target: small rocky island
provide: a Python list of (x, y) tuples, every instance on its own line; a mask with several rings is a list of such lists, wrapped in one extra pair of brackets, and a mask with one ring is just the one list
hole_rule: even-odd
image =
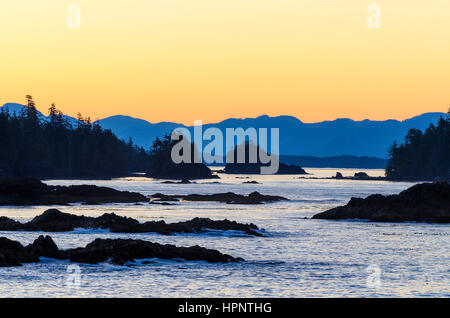
[[(173, 147), (180, 141), (172, 140), (170, 135), (165, 135), (162, 139), (156, 138), (151, 148), (150, 155), (150, 169), (147, 169), (146, 176), (150, 178), (163, 179), (188, 180), (203, 179), (216, 179), (220, 177), (216, 175), (206, 165), (198, 161), (199, 156), (197, 152), (197, 149), (193, 143), (189, 143), (188, 145), (191, 149), (191, 153), (188, 162), (175, 163), (171, 156)], [(185, 139), (181, 134), (180, 139), (181, 140)]]
[(93, 229), (108, 229), (112, 232), (119, 233), (142, 233), (153, 232), (161, 234), (186, 233), (197, 233), (204, 232), (208, 230), (231, 230), (240, 231), (248, 235), (257, 236), (262, 236), (258, 231), (257, 226), (253, 224), (244, 224), (233, 221), (225, 220), (216, 221), (208, 218), (195, 218), (189, 221), (173, 223), (168, 224), (164, 221), (149, 221), (142, 223), (135, 219), (127, 217), (119, 216), (113, 213), (106, 213), (98, 217), (91, 217), (75, 215), (62, 212), (56, 209), (49, 209), (42, 214), (35, 217), (30, 221), (26, 223), (22, 223), (4, 216), (0, 217), (0, 231), (32, 231), (55, 232), (67, 232), (75, 230), (76, 228)]
[(357, 172), (353, 175), (355, 176), (343, 176), (342, 173), (339, 172), (338, 171), (334, 177), (331, 177), (331, 179), (344, 180), (356, 180), (375, 181), (382, 181), (387, 179), (384, 177), (378, 176), (376, 177), (370, 176), (365, 172)]
[[(223, 171), (221, 172), (228, 174), (261, 174), (261, 167), (270, 166), (270, 163), (263, 163), (260, 158), (261, 158), (261, 154), (265, 154), (266, 158), (268, 156), (266, 152), (252, 142), (245, 141), (247, 142), (237, 146), (231, 151), (227, 155), (228, 159), (231, 155), (233, 158), (233, 162), (227, 162)], [(278, 167), (278, 171), (274, 174), (290, 174), (303, 175), (308, 174), (302, 167), (294, 165), (289, 165), (279, 162)], [(245, 154), (245, 162), (239, 164), (238, 155), (240, 152)], [(256, 162), (252, 163), (249, 159), (252, 152), (256, 155)], [(279, 160), (279, 157), (276, 159)]]
[(83, 247), (64, 250), (60, 250), (50, 236), (44, 236), (40, 235), (31, 245), (23, 246), (20, 242), (14, 241), (4, 237), (0, 237), (0, 267), (20, 266), (25, 263), (36, 263), (40, 261), (39, 257), (44, 257), (62, 260), (67, 260), (78, 263), (96, 264), (104, 262), (108, 262), (119, 265), (124, 265), (128, 262), (133, 262), (137, 259), (147, 259), (151, 258), (170, 259), (183, 259), (189, 261), (204, 261), (212, 263), (222, 263), (244, 261), (240, 258), (235, 258), (227, 254), (223, 254), (216, 250), (203, 248), (199, 246), (185, 247), (179, 247), (168, 244), (164, 245), (147, 241), (130, 239), (97, 239)]
[(450, 223), (450, 184), (444, 180), (439, 182), (417, 184), (403, 191), (397, 195), (384, 196), (380, 194), (375, 194), (365, 198), (353, 198), (344, 206), (337, 207), (321, 213), (314, 215), (312, 219), (363, 219), (375, 222), (401, 222), (408, 221), (442, 223)]
[(255, 191), (247, 195), (242, 195), (231, 192), (224, 193), (210, 194), (200, 195), (202, 194), (176, 195), (167, 195), (159, 193), (153, 194), (151, 197), (153, 198), (151, 202), (168, 202), (172, 201), (177, 202), (181, 200), (185, 201), (206, 202), (220, 202), (230, 204), (260, 204), (268, 202), (275, 202), (289, 199), (280, 196), (268, 195), (264, 195), (259, 193)]
[[(261, 174), (261, 167), (266, 165), (259, 163), (227, 163), (223, 171), (224, 173), (231, 174)], [(303, 175), (308, 174), (303, 168), (295, 165), (287, 165), (279, 162), (279, 168), (276, 174), (281, 175), (286, 174), (299, 175)]]

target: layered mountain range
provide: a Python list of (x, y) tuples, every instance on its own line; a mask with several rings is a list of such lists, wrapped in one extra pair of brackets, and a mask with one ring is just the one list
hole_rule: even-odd
[[(230, 118), (217, 123), (203, 124), (203, 130), (212, 127), (220, 129), (225, 137), (225, 128), (241, 128), (246, 129), (252, 127), (256, 129), (263, 128), (279, 128), (280, 142), (280, 155), (285, 156), (308, 156), (308, 161), (312, 157), (336, 157), (340, 156), (367, 157), (385, 159), (389, 148), (393, 141), (401, 142), (410, 128), (424, 130), (432, 123), (436, 123), (444, 113), (425, 113), (402, 121), (394, 120), (377, 121), (367, 120), (357, 121), (346, 118), (341, 118), (331, 121), (326, 121), (314, 123), (305, 123), (295, 117), (289, 116), (282, 116), (272, 117), (265, 115), (254, 118)], [(161, 137), (180, 127), (193, 131), (193, 127), (186, 126), (175, 122), (166, 122), (152, 123), (145, 120), (122, 115), (118, 115), (101, 119), (97, 122), (105, 129), (109, 129), (121, 139), (127, 140), (131, 138), (134, 143), (147, 149), (151, 146), (156, 137)], [(7, 103), (0, 108), (12, 113), (20, 113), (24, 106), (20, 104)], [(77, 119), (66, 115), (67, 122), (76, 126)], [(41, 120), (48, 120), (45, 115), (39, 113)]]

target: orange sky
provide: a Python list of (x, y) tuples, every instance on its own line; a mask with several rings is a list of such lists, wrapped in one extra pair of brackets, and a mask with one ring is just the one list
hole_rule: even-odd
[[(0, 104), (8, 102), (23, 102), (26, 93), (34, 96), (40, 110), (46, 110), (53, 101), (68, 115), (74, 116), (79, 111), (96, 119), (121, 113), (153, 122), (174, 121), (192, 125), (194, 118), (212, 123), (229, 117), (254, 117), (262, 114), (295, 116), (307, 123), (342, 117), (357, 119), (403, 119), (428, 111), (446, 111), (450, 105), (450, 0), (376, 0), (372, 1), (354, 0), (99, 0), (16, 0), (1, 2), (0, 7)], [(374, 2), (381, 7), (381, 29), (369, 29), (366, 24), (368, 4)], [(81, 9), (81, 24), (79, 29), (70, 29), (65, 25), (69, 14), (66, 10), (70, 3), (77, 3)]]

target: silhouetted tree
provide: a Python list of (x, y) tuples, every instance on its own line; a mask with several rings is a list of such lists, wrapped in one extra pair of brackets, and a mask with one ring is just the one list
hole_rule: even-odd
[(404, 143), (398, 146), (395, 141), (389, 150), (388, 154), (389, 158), (386, 170), (386, 177), (389, 179), (398, 180), (402, 179), (409, 180), (432, 180), (436, 178), (450, 178), (450, 110), (446, 118), (441, 117), (437, 125), (431, 124), (423, 134), (420, 130), (411, 129), (405, 137)]

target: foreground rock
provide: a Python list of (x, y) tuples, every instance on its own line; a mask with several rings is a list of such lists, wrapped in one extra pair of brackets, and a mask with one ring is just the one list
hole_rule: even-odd
[(66, 256), (73, 262), (94, 264), (110, 260), (113, 263), (122, 265), (126, 262), (131, 262), (137, 259), (155, 258), (166, 259), (183, 259), (189, 261), (204, 261), (212, 263), (221, 263), (242, 261), (243, 259), (235, 258), (229, 255), (223, 254), (216, 250), (208, 249), (199, 246), (185, 247), (179, 247), (172, 245), (164, 245), (141, 240), (123, 239), (97, 239), (83, 248), (72, 249), (62, 253)]
[(423, 222), (450, 223), (450, 184), (447, 182), (436, 182), (434, 183), (424, 183), (415, 185), (397, 195), (384, 196), (379, 194), (372, 195), (364, 199), (360, 198), (352, 198), (347, 205), (334, 208), (324, 212), (314, 215), (312, 219), (365, 219), (377, 222), (395, 222), (412, 221)]
[(40, 236), (33, 243), (25, 247), (17, 241), (13, 241), (4, 237), (0, 237), (0, 267), (15, 266), (20, 266), (24, 263), (34, 263), (39, 262), (39, 257), (45, 257), (59, 259), (63, 260), (67, 259), (72, 262), (94, 264), (105, 262), (110, 262), (120, 265), (140, 259), (152, 258), (169, 259), (183, 259), (189, 261), (204, 261), (212, 263), (221, 263), (244, 261), (240, 258), (235, 258), (229, 255), (223, 254), (216, 250), (208, 249), (199, 246), (187, 247), (179, 247), (172, 245), (164, 245), (141, 240), (125, 239), (97, 239), (83, 248), (77, 248), (60, 251), (50, 236)]
[(60, 205), (72, 203), (83, 202), (87, 204), (112, 203), (122, 203), (143, 202), (148, 201), (148, 198), (141, 194), (127, 191), (120, 191), (110, 188), (90, 185), (54, 186), (46, 185), (39, 180), (34, 178), (7, 178), (5, 179), (0, 179), (0, 205), (6, 206), (29, 205)]
[(6, 217), (0, 217), (0, 231), (33, 231), (56, 232), (63, 232), (72, 231), (77, 228), (92, 229), (108, 229), (112, 232), (119, 233), (141, 233), (154, 232), (162, 234), (183, 233), (196, 233), (203, 232), (209, 229), (216, 230), (229, 230), (242, 231), (248, 235), (263, 236), (257, 232), (258, 228), (255, 224), (243, 224), (227, 220), (216, 221), (206, 218), (195, 218), (189, 221), (168, 224), (164, 221), (150, 221), (141, 223), (135, 219), (127, 217), (119, 216), (113, 213), (110, 214), (106, 213), (99, 217), (91, 217), (74, 215), (62, 212), (56, 209), (49, 209), (42, 214), (37, 216), (27, 223), (21, 223)]
[(288, 199), (280, 196), (267, 195), (263, 195), (258, 192), (253, 192), (246, 196), (244, 195), (236, 194), (232, 192), (228, 192), (226, 193), (222, 193), (206, 195), (195, 194), (185, 195), (167, 195), (159, 193), (153, 194), (152, 197), (154, 201), (179, 201), (181, 200), (188, 201), (205, 202), (203, 201), (212, 202), (223, 202), (229, 204), (261, 204), (267, 202), (274, 202)]
[(29, 250), (25, 249), (19, 242), (10, 240), (4, 237), (0, 237), (0, 267), (15, 266), (19, 266), (23, 263), (29, 263), (38, 262), (39, 260), (38, 256), (34, 254), (29, 252)]

